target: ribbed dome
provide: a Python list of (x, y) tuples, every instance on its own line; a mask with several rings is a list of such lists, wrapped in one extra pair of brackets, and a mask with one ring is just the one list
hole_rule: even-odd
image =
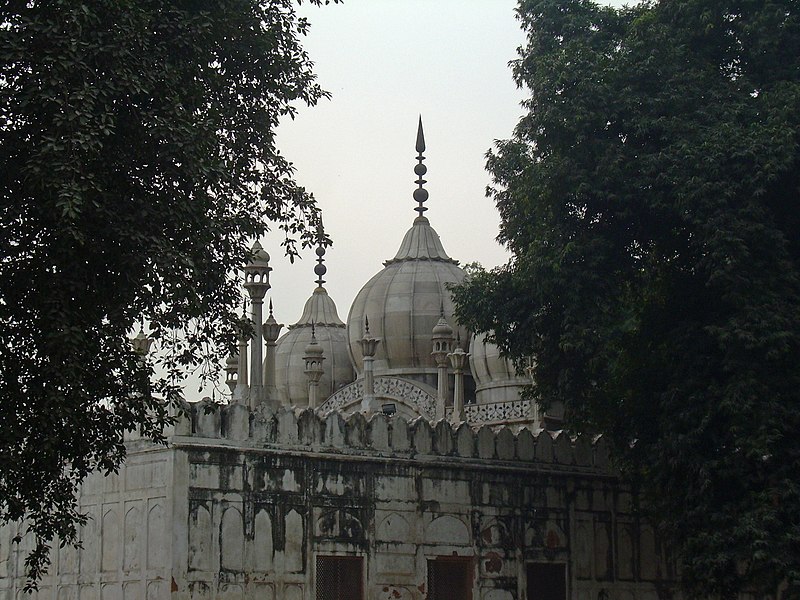
[(348, 350), (348, 341), (344, 323), (339, 318), (335, 304), (323, 286), (318, 286), (305, 304), (302, 316), (297, 323), (289, 327), (289, 331), (277, 341), (276, 354), (276, 385), (280, 399), (293, 405), (304, 406), (308, 404), (308, 378), (304, 372), (305, 364), (303, 358), (306, 347), (311, 341), (313, 322), (317, 341), (324, 351), (324, 373), (319, 383), (319, 398), (326, 398), (342, 386), (353, 381), (354, 375)]
[[(412, 227), (406, 234), (398, 252), (394, 258), (385, 262), (385, 268), (374, 276), (359, 292), (351, 308), (347, 322), (349, 346), (354, 365), (360, 373), (362, 366), (362, 355), (357, 340), (363, 336), (365, 318), (369, 319), (371, 334), (380, 340), (375, 357), (374, 368), (376, 374), (421, 375), (436, 373), (436, 367), (432, 355), (432, 331), (440, 319), (442, 306), (445, 318), (455, 324), (453, 303), (446, 284), (462, 282), (465, 272), (446, 253), (437, 234), (424, 216), (416, 217)], [(468, 334), (465, 329), (456, 329), (463, 340)]]
[(478, 403), (501, 402), (519, 399), (519, 393), (525, 385), (529, 384), (530, 380), (522, 375), (518, 375), (512, 361), (501, 356), (499, 348), (495, 344), (487, 342), (484, 334), (474, 335), (471, 341), (469, 362), (471, 371), (476, 383), (476, 398)]

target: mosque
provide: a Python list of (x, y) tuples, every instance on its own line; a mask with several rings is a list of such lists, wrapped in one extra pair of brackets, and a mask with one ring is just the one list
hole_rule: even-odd
[[(266, 360), (262, 363), (261, 348), (251, 348), (249, 378), (246, 339), (237, 357), (231, 357), (226, 366), (228, 384), (238, 402), (248, 397), (253, 408), (265, 400), (276, 406), (310, 407), (325, 415), (331, 411), (397, 414), (407, 419), (422, 417), (432, 421), (444, 418), (474, 424), (503, 424), (536, 428), (542, 425), (535, 402), (520, 400), (520, 391), (528, 381), (481, 336), (474, 337), (456, 323), (448, 285), (461, 282), (465, 275), (458, 262), (449, 256), (425, 214), (428, 193), (425, 189), (424, 136), (420, 119), (417, 135), (416, 189), (413, 194), (417, 215), (394, 257), (384, 262), (384, 267), (362, 287), (350, 308), (346, 325), (340, 318), (335, 304), (325, 288), (325, 248), (317, 247), (316, 286), (304, 307), (302, 317), (278, 338), (283, 326), (277, 323), (271, 310), (259, 333), (266, 342)], [(268, 254), (256, 243), (253, 262), (245, 268), (247, 290), (256, 328), (262, 321), (262, 306), (270, 270)]]
[[(528, 380), (488, 342), (457, 325), (448, 287), (466, 275), (446, 250), (425, 214), (425, 141), (420, 120), (416, 144), (416, 216), (394, 256), (361, 288), (343, 322), (325, 287), (325, 248), (317, 248), (316, 283), (300, 318), (283, 333), (269, 306), (266, 320), (262, 303), (269, 288), (269, 255), (257, 244), (244, 276), (255, 332), (225, 364), (231, 403), (211, 412), (199, 403), (167, 433), (168, 446), (156, 446), (133, 435), (127, 440), (128, 458), (118, 474), (93, 474), (84, 484), (79, 503), (90, 519), (81, 532), (82, 548), (53, 546), (51, 573), (42, 581), (37, 598), (52, 600), (424, 600), (655, 600), (672, 594), (673, 566), (650, 526), (637, 513), (635, 499), (610, 467), (604, 439), (585, 435), (574, 438), (559, 430), (560, 414), (540, 414), (535, 403), (519, 396)], [(0, 530), (0, 600), (23, 598), (24, 560), (31, 542), (12, 543), (19, 528), (9, 525)]]

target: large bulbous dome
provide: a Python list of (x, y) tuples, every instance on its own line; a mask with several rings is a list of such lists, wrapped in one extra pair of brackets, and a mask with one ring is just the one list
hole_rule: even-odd
[(503, 402), (519, 400), (519, 395), (523, 388), (530, 383), (530, 379), (517, 373), (513, 362), (509, 359), (502, 357), (499, 348), (494, 344), (486, 341), (484, 333), (473, 336), (470, 346), (470, 369), (476, 384), (476, 401), (480, 403)]
[[(358, 293), (349, 313), (347, 324), (350, 351), (354, 366), (360, 373), (362, 369), (362, 354), (358, 340), (363, 336), (365, 323), (368, 318), (371, 335), (380, 339), (374, 359), (375, 374), (401, 375), (413, 377), (435, 385), (436, 366), (432, 356), (432, 332), (443, 312), (449, 323), (455, 323), (453, 303), (447, 285), (463, 281), (465, 274), (456, 261), (447, 255), (437, 234), (424, 216), (418, 216), (407, 233), (395, 257), (384, 263), (385, 268), (375, 275)], [(467, 340), (467, 331), (462, 328), (455, 330), (462, 340)]]
[(319, 383), (319, 398), (326, 398), (338, 389), (354, 380), (354, 375), (348, 350), (348, 341), (344, 323), (340, 319), (334, 302), (329, 296), (325, 288), (320, 285), (306, 302), (302, 316), (277, 342), (276, 351), (276, 386), (280, 400), (290, 405), (303, 406), (308, 405), (308, 378), (305, 372), (304, 356), (306, 347), (312, 340), (312, 323), (316, 339), (323, 350), (325, 359), (323, 363), (324, 372)]

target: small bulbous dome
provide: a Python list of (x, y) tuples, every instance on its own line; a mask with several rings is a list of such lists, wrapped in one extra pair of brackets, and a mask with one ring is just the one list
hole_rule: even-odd
[(499, 348), (494, 344), (486, 341), (486, 334), (479, 334), (472, 337), (470, 345), (470, 355), (469, 362), (471, 371), (476, 383), (476, 399), (478, 403), (499, 402), (518, 400), (521, 389), (531, 382), (525, 375), (517, 374), (513, 361), (501, 356)]
[[(376, 373), (421, 376), (436, 372), (436, 364), (431, 354), (433, 330), (443, 313), (448, 322), (454, 323), (454, 306), (447, 285), (461, 282), (466, 273), (447, 255), (436, 232), (425, 217), (417, 217), (394, 258), (385, 262), (385, 268), (375, 275), (356, 296), (347, 320), (347, 328), (350, 352), (356, 369), (361, 373), (363, 356), (358, 341), (364, 334), (365, 318), (369, 319), (370, 331), (373, 336), (380, 339), (375, 356), (374, 369)], [(468, 339), (464, 328), (455, 330), (464, 339)]]
[(289, 331), (278, 339), (276, 349), (276, 385), (281, 401), (295, 406), (306, 406), (308, 402), (308, 377), (305, 372), (305, 363), (304, 356), (312, 338), (312, 322), (317, 342), (325, 359), (323, 363), (324, 372), (319, 382), (319, 398), (326, 398), (341, 387), (351, 382), (355, 379), (349, 356), (347, 334), (344, 324), (338, 316), (335, 304), (323, 286), (318, 286), (305, 304), (303, 314), (297, 323), (289, 327)]

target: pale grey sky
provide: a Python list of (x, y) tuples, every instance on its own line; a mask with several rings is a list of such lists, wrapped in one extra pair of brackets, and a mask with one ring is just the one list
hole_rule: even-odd
[[(296, 165), (298, 182), (314, 194), (323, 210), (326, 230), (335, 242), (326, 255), (328, 290), (344, 322), (356, 293), (396, 252), (414, 217), (415, 141), (418, 115), (422, 115), (425, 128), (428, 201), (426, 213), (449, 254), (463, 264), (476, 261), (488, 268), (504, 263), (508, 254), (495, 242), (499, 221), (493, 202), (484, 195), (491, 178), (485, 170), (485, 154), (495, 140), (508, 138), (522, 113), (519, 102), (527, 95), (514, 84), (508, 65), (525, 39), (514, 12), (517, 0), (346, 0), (341, 4), (316, 7), (304, 2), (299, 13), (309, 19), (312, 30), (302, 42), (314, 62), (319, 81), (333, 96), (314, 107), (300, 106), (296, 120), (285, 120), (278, 131), (278, 148)], [(287, 325), (296, 322), (315, 286), (315, 250), (308, 249), (293, 265), (282, 254), (280, 232), (272, 232), (260, 240), (272, 257), (271, 289), (267, 299), (273, 298), (276, 319)], [(189, 383), (187, 398), (199, 398), (196, 386)]]
[[(449, 254), (463, 263), (477, 261), (489, 267), (505, 262), (506, 252), (494, 241), (499, 221), (494, 205), (483, 193), (489, 181), (484, 156), (494, 139), (508, 137), (522, 112), (519, 105), (524, 93), (516, 88), (507, 65), (524, 39), (514, 15), (514, 0), (345, 0), (344, 4), (316, 7), (304, 4), (300, 11), (311, 21), (311, 31), (304, 44), (314, 63), (321, 84), (333, 97), (312, 108), (300, 107), (297, 119), (282, 124), (277, 135), (279, 149), (297, 166), (297, 180), (314, 194), (323, 210), (325, 226), (335, 243), (326, 256), (328, 290), (345, 321), (350, 304), (363, 284), (382, 267), (382, 261), (392, 258), (414, 217), (415, 140), (418, 115), (422, 115), (427, 146), (428, 216)], [(276, 318), (287, 324), (295, 322), (314, 287), (314, 252), (310, 251), (292, 265), (281, 256), (278, 232), (261, 241), (273, 257), (272, 290)]]

